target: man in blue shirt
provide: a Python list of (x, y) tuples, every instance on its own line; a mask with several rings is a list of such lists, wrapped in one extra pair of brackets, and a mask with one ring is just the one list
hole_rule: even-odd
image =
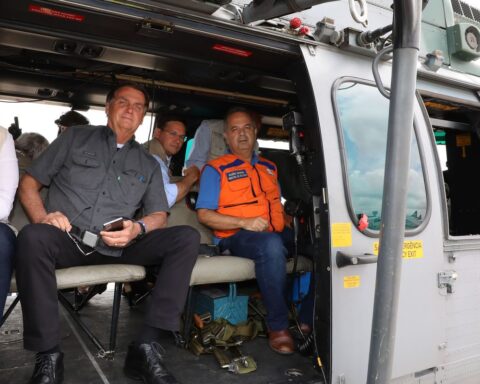
[(282, 354), (290, 354), (294, 352), (294, 343), (288, 328), (288, 308), (285, 298), (287, 245), (291, 239), (291, 231), (285, 229), (283, 209), (280, 199), (280, 191), (277, 178), (277, 170), (275, 164), (257, 155), (254, 150), (257, 136), (257, 126), (253, 114), (244, 108), (239, 107), (228, 111), (225, 121), (224, 137), (231, 152), (207, 163), (202, 172), (199, 195), (196, 206), (199, 221), (214, 230), (215, 240), (222, 251), (228, 250), (234, 255), (254, 260), (256, 277), (267, 311), (266, 323), (269, 329), (269, 345), (275, 351)]

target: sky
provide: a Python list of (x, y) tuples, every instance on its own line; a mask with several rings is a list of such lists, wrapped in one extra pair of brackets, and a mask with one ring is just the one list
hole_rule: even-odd
[[(58, 128), (54, 122), (62, 114), (70, 110), (68, 106), (50, 104), (34, 102), (13, 102), (5, 100), (0, 100), (0, 126), (7, 128), (14, 122), (14, 116), (18, 117), (19, 123), (22, 133), (33, 132), (42, 134), (50, 143), (56, 138)], [(78, 111), (88, 118), (93, 125), (102, 125), (106, 123), (106, 116), (103, 109), (91, 109), (88, 111)], [(136, 136), (137, 141), (142, 143), (148, 140), (151, 121), (151, 117), (149, 113), (145, 118), (143, 123), (137, 131)]]

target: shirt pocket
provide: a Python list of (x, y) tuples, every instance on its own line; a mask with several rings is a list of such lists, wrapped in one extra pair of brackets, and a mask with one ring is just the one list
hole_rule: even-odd
[(273, 175), (266, 172), (265, 172), (261, 180), (261, 186), (265, 193), (269, 194), (274, 193), (278, 193), (279, 187), (277, 178)]
[(140, 172), (136, 170), (131, 169), (125, 170), (120, 174), (119, 179), (120, 190), (122, 195), (123, 200), (130, 205), (138, 206), (140, 203), (145, 193), (147, 188), (147, 184), (145, 176)]
[(226, 181), (226, 193), (222, 193), (223, 201), (218, 202), (225, 207), (228, 207), (240, 205), (247, 203), (251, 203), (252, 201), (256, 200), (256, 196), (250, 181), (249, 177), (245, 177), (229, 181)]
[(251, 183), (249, 178), (247, 177), (243, 177), (245, 178), (242, 178), (230, 181), (227, 182), (228, 186), (229, 189), (234, 192), (241, 192), (245, 190), (246, 191), (250, 189), (251, 189)]
[(81, 153), (72, 153), (72, 163), (70, 171), (70, 181), (72, 185), (80, 186), (83, 188), (92, 190), (97, 189), (104, 178), (105, 174), (100, 162), (97, 158)]

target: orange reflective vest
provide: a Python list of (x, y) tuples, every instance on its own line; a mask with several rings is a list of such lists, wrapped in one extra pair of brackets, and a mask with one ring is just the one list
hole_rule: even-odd
[[(280, 191), (277, 179), (277, 169), (274, 163), (260, 156), (254, 165), (247, 163), (232, 154), (227, 154), (209, 162), (208, 165), (212, 166), (220, 174), (220, 190), (217, 213), (243, 218), (262, 217), (269, 221), (269, 232), (281, 232), (284, 228), (284, 222), (283, 209), (280, 198)], [(215, 230), (214, 235), (220, 238), (230, 237), (240, 229), (233, 230)]]

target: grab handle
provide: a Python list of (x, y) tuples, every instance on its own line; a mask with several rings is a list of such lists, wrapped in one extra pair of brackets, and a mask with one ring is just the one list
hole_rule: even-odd
[(336, 255), (336, 263), (338, 268), (343, 268), (343, 267), (356, 265), (376, 263), (378, 258), (376, 255), (367, 253), (360, 255), (349, 255), (339, 250)]

